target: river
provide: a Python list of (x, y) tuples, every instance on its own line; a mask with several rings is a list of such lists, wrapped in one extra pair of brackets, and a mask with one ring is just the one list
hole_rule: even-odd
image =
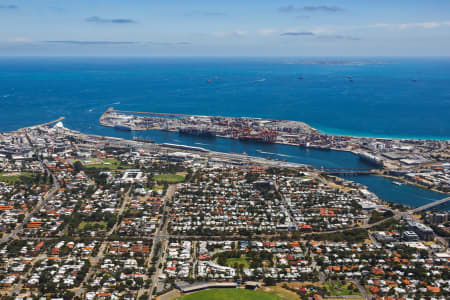
[[(359, 168), (363, 169), (374, 168), (374, 166), (362, 160), (357, 156), (349, 152), (339, 151), (325, 151), (310, 149), (304, 149), (296, 146), (276, 144), (260, 144), (244, 142), (237, 140), (225, 138), (206, 138), (183, 135), (176, 132), (169, 132), (156, 130), (131, 132), (119, 130), (113, 128), (97, 125), (92, 129), (98, 134), (131, 139), (133, 134), (137, 137), (149, 138), (157, 143), (172, 143), (200, 147), (218, 152), (245, 153), (251, 156), (282, 160), (309, 165), (319, 168), (323, 167), (328, 168)], [(414, 207), (417, 207), (446, 197), (448, 195), (406, 184), (399, 186), (392, 183), (392, 179), (376, 176), (353, 176), (345, 178), (361, 183), (366, 186), (379, 197), (386, 201), (398, 203)], [(450, 205), (448, 203), (439, 207), (440, 210), (450, 210)]]

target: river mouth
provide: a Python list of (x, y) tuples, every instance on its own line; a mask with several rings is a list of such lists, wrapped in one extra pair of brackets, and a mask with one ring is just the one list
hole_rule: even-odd
[[(166, 143), (180, 144), (185, 145), (204, 148), (210, 150), (219, 152), (244, 154), (257, 157), (302, 164), (311, 165), (318, 169), (322, 168), (373, 169), (377, 167), (361, 159), (356, 155), (350, 152), (333, 150), (327, 151), (312, 149), (307, 149), (291, 145), (273, 144), (263, 144), (244, 142), (238, 140), (218, 137), (214, 139), (179, 134), (178, 132), (172, 132), (156, 130), (142, 131), (133, 132), (117, 130), (113, 128), (98, 125), (95, 128), (95, 134), (131, 139), (134, 137), (144, 138), (152, 140), (157, 144)], [(446, 194), (440, 193), (408, 184), (397, 185), (393, 184), (394, 180), (388, 178), (377, 176), (369, 176), (343, 176), (343, 178), (357, 182), (366, 186), (381, 199), (385, 201), (401, 204), (412, 207), (418, 207), (446, 197)], [(450, 204), (448, 203), (435, 208), (439, 210), (450, 211)]]

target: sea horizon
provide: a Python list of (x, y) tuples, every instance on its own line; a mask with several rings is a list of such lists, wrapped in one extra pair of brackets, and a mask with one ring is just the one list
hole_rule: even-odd
[(450, 140), (450, 126), (447, 121), (450, 108), (450, 57), (361, 57), (357, 56), (237, 57), (98, 57), (94, 56), (58, 57), (0, 57), (0, 103), (4, 109), (0, 113), (0, 131), (10, 131), (66, 116), (65, 123), (69, 128), (95, 134), (99, 116), (110, 106), (120, 110), (148, 111), (202, 115), (220, 115), (234, 117), (253, 117), (301, 121), (327, 134), (361, 137), (440, 140)]

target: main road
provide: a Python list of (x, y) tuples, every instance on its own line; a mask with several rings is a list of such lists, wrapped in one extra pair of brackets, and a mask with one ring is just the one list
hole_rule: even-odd
[[(167, 190), (164, 198), (163, 211), (163, 221), (153, 238), (152, 253), (148, 261), (151, 262), (152, 258), (158, 256), (158, 259), (155, 264), (156, 266), (156, 270), (154, 275), (152, 281), (149, 292), (149, 300), (151, 300), (153, 296), (153, 292), (158, 282), (160, 274), (162, 270), (159, 265), (163, 262), (163, 259), (165, 252), (167, 244), (166, 243), (170, 237), (168, 234), (168, 225), (167, 206), (167, 201), (171, 199), (175, 191), (175, 185), (170, 185)], [(155, 249), (159, 243), (160, 246), (159, 249)]]

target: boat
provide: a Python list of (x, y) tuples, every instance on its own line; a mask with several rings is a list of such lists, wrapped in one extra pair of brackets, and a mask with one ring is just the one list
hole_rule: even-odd
[(114, 124), (114, 129), (122, 130), (127, 131), (131, 131), (133, 130), (131, 126), (127, 125), (120, 124), (116, 124), (115, 126)]
[(399, 186), (402, 186), (404, 183), (396, 181), (392, 181), (392, 184)]
[(360, 157), (359, 158), (374, 165), (379, 166), (383, 166), (383, 161), (375, 156), (374, 155), (363, 152), (360, 152), (356, 154)]
[(327, 146), (323, 145), (319, 145), (311, 144), (308, 142), (306, 143), (300, 143), (299, 146), (300, 148), (311, 149), (323, 151), (331, 151), (331, 149)]

